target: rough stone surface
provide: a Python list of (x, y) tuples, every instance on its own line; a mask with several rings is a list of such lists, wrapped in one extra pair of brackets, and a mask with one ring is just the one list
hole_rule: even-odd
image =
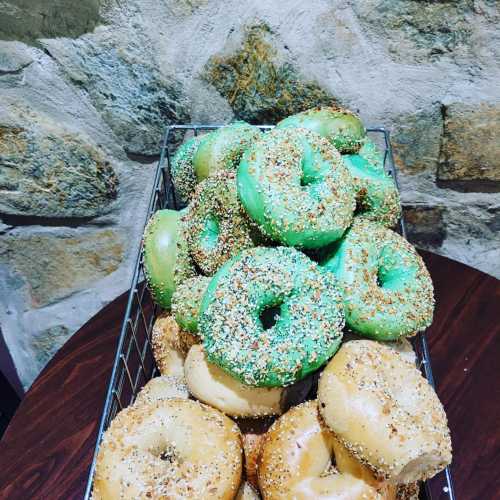
[(464, 187), (466, 189), (478, 191), (490, 189), (500, 191), (500, 103), (493, 104), (481, 103), (473, 106), (462, 103), (454, 103), (445, 107), (444, 120), (444, 126), (440, 159), (437, 176), (439, 181), (452, 181), (444, 185)]
[(71, 82), (87, 93), (93, 105), (118, 138), (127, 154), (157, 155), (165, 127), (170, 123), (189, 123), (189, 112), (179, 84), (173, 75), (165, 76), (161, 74), (154, 59), (146, 52), (147, 48), (138, 46), (142, 40), (133, 41), (120, 39), (116, 34), (104, 29), (99, 29), (95, 33), (83, 36), (76, 40), (45, 40), (44, 45)]
[[(493, 1), (482, 1), (459, 0), (455, 1), (379, 0), (357, 1), (354, 8), (361, 21), (377, 39), (383, 42), (391, 58), (399, 62), (413, 61), (418, 62), (435, 61), (448, 54), (458, 58), (474, 55), (476, 49), (474, 41), (478, 31), (476, 23), (493, 25), (497, 18)], [(482, 14), (481, 18), (476, 14)]]
[(64, 344), (70, 335), (69, 329), (63, 325), (56, 325), (42, 331), (32, 338), (32, 347), (36, 355), (36, 360), (41, 366), (45, 366), (46, 364), (52, 357)]
[(123, 235), (109, 229), (92, 232), (74, 233), (69, 229), (59, 236), (43, 233), (19, 236), (13, 233), (0, 237), (0, 262), (21, 275), (26, 280), (33, 307), (42, 307), (88, 286), (99, 279), (117, 270), (123, 258), (125, 241)]
[[(500, 277), (500, 206), (498, 200), (498, 149), (490, 132), (498, 129), (498, 104), (500, 100), (500, 12), (497, 0), (353, 0), (293, 2), (194, 0), (84, 0), (68, 8), (68, 0), (0, 0), (3, 17), (0, 22), (0, 40), (0, 125), (6, 130), (20, 129), (19, 137), (31, 137), (35, 153), (49, 140), (59, 158), (83, 149), (91, 164), (107, 166), (120, 183), (114, 200), (113, 190), (91, 166), (88, 181), (79, 169), (57, 168), (57, 179), (44, 179), (51, 171), (46, 164), (40, 171), (43, 176), (20, 184), (38, 208), (29, 213), (27, 202), (0, 210), (0, 234), (4, 256), (0, 265), (0, 320), (4, 335), (24, 385), (28, 386), (57, 346), (114, 297), (128, 288), (141, 231), (154, 168), (151, 155), (156, 155), (164, 126), (172, 122), (226, 123), (237, 117), (254, 122), (274, 122), (284, 115), (318, 103), (335, 102), (359, 112), (366, 125), (381, 125), (391, 130), (410, 239), (417, 244)], [(73, 276), (52, 260), (62, 258), (67, 268), (88, 269)], [(18, 163), (15, 171), (24, 175), (32, 167)], [(35, 244), (51, 257), (36, 255)]]
[(103, 213), (107, 209), (110, 202), (116, 198), (118, 180), (110, 164), (101, 153), (83, 140), (53, 126), (43, 128), (26, 123), (18, 127), (0, 125), (0, 214), (63, 218), (68, 217), (94, 217)]
[(407, 235), (408, 239), (415, 245), (421, 248), (428, 249), (438, 249), (442, 245), (446, 235), (446, 230), (443, 219), (444, 207), (420, 206), (405, 206), (403, 212), (406, 225)]
[(33, 60), (24, 43), (16, 42), (9, 43), (0, 40), (0, 75), (15, 74), (19, 73), (20, 71), (33, 62)]
[(0, 39), (11, 40), (20, 40), (28, 42), (33, 42), (42, 37), (78, 36), (88, 31), (92, 31), (99, 21), (99, 12), (100, 0), (53, 0), (49, 2), (42, 0), (3, 0), (0, 4), (1, 13), (0, 18)]
[[(265, 23), (245, 28), (243, 42), (235, 53), (224, 56), (214, 55), (208, 61), (204, 78), (215, 87), (220, 94), (227, 99), (236, 117), (254, 124), (268, 123), (273, 124), (290, 115), (316, 106), (337, 104), (335, 99), (315, 82), (304, 80), (290, 62), (281, 60), (272, 41), (272, 31)], [(233, 44), (229, 41), (229, 48)]]
[(427, 108), (395, 117), (392, 133), (392, 143), (394, 150), (394, 158), (397, 168), (406, 174), (414, 174), (426, 171), (434, 173), (436, 172), (440, 150), (443, 127), (442, 108), (441, 104), (433, 104)]

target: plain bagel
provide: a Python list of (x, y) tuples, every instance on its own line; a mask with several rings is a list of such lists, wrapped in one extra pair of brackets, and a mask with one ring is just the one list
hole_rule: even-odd
[(207, 361), (202, 345), (193, 345), (190, 349), (185, 361), (184, 370), (186, 383), (191, 394), (199, 400), (214, 407), (231, 416), (240, 417), (253, 417), (282, 414), (280, 403), (283, 393), (283, 388), (252, 387), (244, 384), (224, 371), (216, 365)]

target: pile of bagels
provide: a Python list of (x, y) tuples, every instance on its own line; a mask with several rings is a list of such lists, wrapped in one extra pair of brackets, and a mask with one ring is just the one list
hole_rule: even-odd
[(445, 412), (434, 390), (417, 367), (416, 356), (409, 338), (431, 325), (434, 308), (433, 284), (424, 263), (414, 248), (395, 229), (401, 216), (399, 194), (393, 178), (384, 169), (384, 154), (368, 136), (360, 118), (349, 110), (322, 106), (288, 117), (267, 131), (240, 121), (184, 140), (172, 156), (169, 166), (177, 200), (185, 209), (156, 211), (146, 226), (143, 241), (144, 271), (150, 294), (161, 309), (153, 328), (151, 343), (159, 375), (145, 384), (133, 404), (118, 413), (105, 433), (99, 449), (93, 491), (93, 499), (417, 499), (421, 482), (434, 476), (452, 462), (451, 443)]

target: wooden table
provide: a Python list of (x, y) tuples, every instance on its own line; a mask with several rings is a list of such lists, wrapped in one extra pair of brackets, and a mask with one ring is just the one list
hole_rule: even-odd
[[(102, 408), (127, 295), (122, 295), (106, 307), (78, 331), (63, 347), (41, 373), (27, 394), (0, 444), (0, 499), (60, 499), (81, 498), (84, 492)], [(422, 252), (435, 283), (437, 304), (434, 322), (427, 335), (429, 343), (438, 392), (448, 415), (454, 448), (453, 472), (457, 499), (494, 499), (500, 496), (500, 397), (499, 393), (500, 357), (500, 281), (473, 269), (448, 259), (428, 253)]]

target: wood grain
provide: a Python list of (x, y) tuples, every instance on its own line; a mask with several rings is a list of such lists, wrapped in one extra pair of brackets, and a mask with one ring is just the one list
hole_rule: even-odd
[[(124, 294), (107, 306), (72, 337), (45, 368), (25, 397), (0, 444), (0, 499), (77, 499), (83, 496), (102, 408), (126, 301)], [(499, 426), (500, 404), (499, 384), (500, 376), (500, 282), (480, 272), (440, 256), (422, 252), (435, 284), (437, 300), (435, 319), (428, 336), (438, 393), (447, 410), (454, 448), (453, 473), (457, 499), (498, 499), (500, 460), (500, 430)], [(433, 498), (446, 498), (442, 491), (433, 491)]]

